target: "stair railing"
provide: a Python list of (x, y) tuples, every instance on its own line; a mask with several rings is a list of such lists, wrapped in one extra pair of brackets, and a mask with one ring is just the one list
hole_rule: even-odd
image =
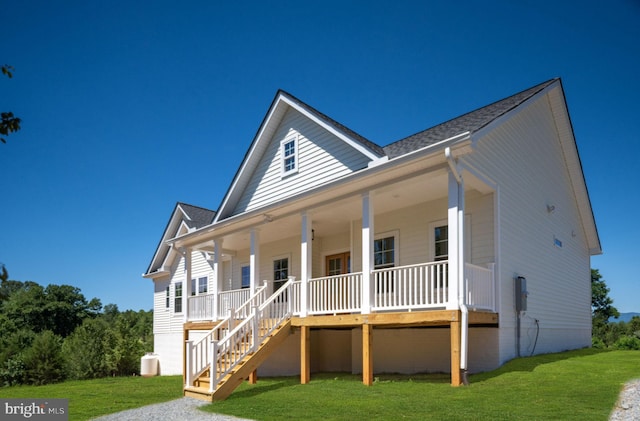
[(267, 281), (265, 280), (263, 285), (241, 306), (237, 309), (229, 308), (229, 315), (223, 319), (203, 337), (197, 341), (187, 340), (185, 346), (186, 367), (185, 380), (186, 386), (192, 386), (194, 381), (210, 367), (211, 359), (211, 347), (212, 341), (221, 339), (237, 325), (238, 320), (245, 319), (250, 312), (252, 307), (258, 306), (265, 301), (267, 297), (266, 293)]
[(290, 279), (270, 297), (258, 307), (254, 307), (250, 315), (228, 332), (226, 336), (219, 340), (212, 339), (210, 350), (210, 359), (212, 363), (210, 371), (210, 392), (214, 391), (221, 380), (227, 375), (248, 355), (255, 352), (263, 341), (285, 321), (292, 316), (292, 287), (294, 280)]

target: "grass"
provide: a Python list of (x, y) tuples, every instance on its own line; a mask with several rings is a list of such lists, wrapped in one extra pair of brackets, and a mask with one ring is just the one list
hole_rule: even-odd
[(41, 386), (18, 386), (7, 388), (0, 388), (0, 398), (69, 398), (69, 420), (85, 420), (112, 413), (179, 398), (182, 396), (182, 376), (164, 376), (151, 378), (135, 377), (118, 377), (79, 381), (69, 381), (61, 383)]
[(640, 351), (618, 351), (604, 352), (588, 349), (513, 360), (496, 371), (470, 376), (470, 387), (451, 388), (448, 375), (379, 376), (372, 387), (362, 385), (360, 376), (337, 374), (312, 375), (312, 381), (307, 385), (300, 385), (298, 377), (264, 379), (253, 385), (244, 384), (225, 401), (204, 407), (209, 411), (262, 420), (300, 419), (309, 420), (430, 420), (607, 420), (623, 384), (631, 379), (640, 377)]
[[(439, 420), (607, 420), (623, 384), (631, 379), (640, 378), (640, 351), (602, 351), (586, 349), (517, 359), (494, 371), (470, 376), (470, 386), (455, 388), (450, 387), (448, 375), (430, 374), (409, 376), (393, 375), (379, 375), (371, 388), (362, 385), (360, 376), (348, 374), (315, 374), (308, 385), (300, 385), (298, 377), (260, 379), (257, 385), (242, 384), (227, 400), (203, 407), (207, 411), (260, 420), (288, 419), (295, 420), (370, 420), (374, 419)], [(70, 420), (83, 420), (114, 412), (179, 398), (181, 394), (181, 376), (146, 378), (114, 378), (67, 382), (49, 386), (0, 388), (0, 398), (18, 397), (33, 398), (69, 398)]]

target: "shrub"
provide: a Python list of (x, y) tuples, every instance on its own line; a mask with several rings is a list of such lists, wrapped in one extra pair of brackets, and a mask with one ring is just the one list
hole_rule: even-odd
[(636, 337), (630, 336), (622, 336), (614, 343), (613, 348), (621, 350), (640, 350), (640, 339)]

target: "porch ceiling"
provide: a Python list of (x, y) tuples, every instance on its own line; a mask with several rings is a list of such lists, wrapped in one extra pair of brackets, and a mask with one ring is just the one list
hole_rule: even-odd
[[(403, 178), (378, 188), (373, 191), (372, 197), (375, 215), (379, 215), (431, 201), (446, 198), (448, 194), (448, 174), (446, 166), (433, 171)], [(308, 211), (316, 236), (330, 236), (350, 231), (352, 221), (360, 220), (362, 216), (361, 194), (346, 194), (343, 198), (328, 200), (324, 198), (319, 198), (317, 203), (309, 203)], [(260, 232), (260, 243), (272, 242), (301, 235), (301, 215), (297, 212), (273, 217), (268, 211), (263, 215), (264, 219), (257, 228)], [(238, 250), (249, 248), (250, 236), (249, 230), (230, 234), (224, 237), (223, 249)], [(488, 193), (488, 187), (470, 174), (466, 174), (465, 188), (467, 193), (476, 190), (482, 193)]]

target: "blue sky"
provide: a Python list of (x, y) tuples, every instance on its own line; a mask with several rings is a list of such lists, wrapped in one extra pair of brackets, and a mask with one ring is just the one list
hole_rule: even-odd
[(640, 195), (635, 190), (640, 140), (636, 127), (640, 113), (640, 4), (637, 0), (585, 1), (578, 8), (573, 1), (324, 1), (320, 2), (17, 1), (2, 3), (0, 63), (15, 66), (14, 79), (0, 78), (0, 111), (12, 111), (23, 120), (23, 128), (0, 145), (0, 257), (13, 279), (79, 286), (87, 298), (97, 297), (122, 309), (152, 309), (152, 282), (142, 278), (177, 200), (213, 209), (217, 208), (278, 88), (282, 88), (381, 146), (550, 79), (561, 76), (604, 253), (591, 261), (608, 283), (617, 309), (640, 312), (640, 286), (637, 263), (640, 258)]

